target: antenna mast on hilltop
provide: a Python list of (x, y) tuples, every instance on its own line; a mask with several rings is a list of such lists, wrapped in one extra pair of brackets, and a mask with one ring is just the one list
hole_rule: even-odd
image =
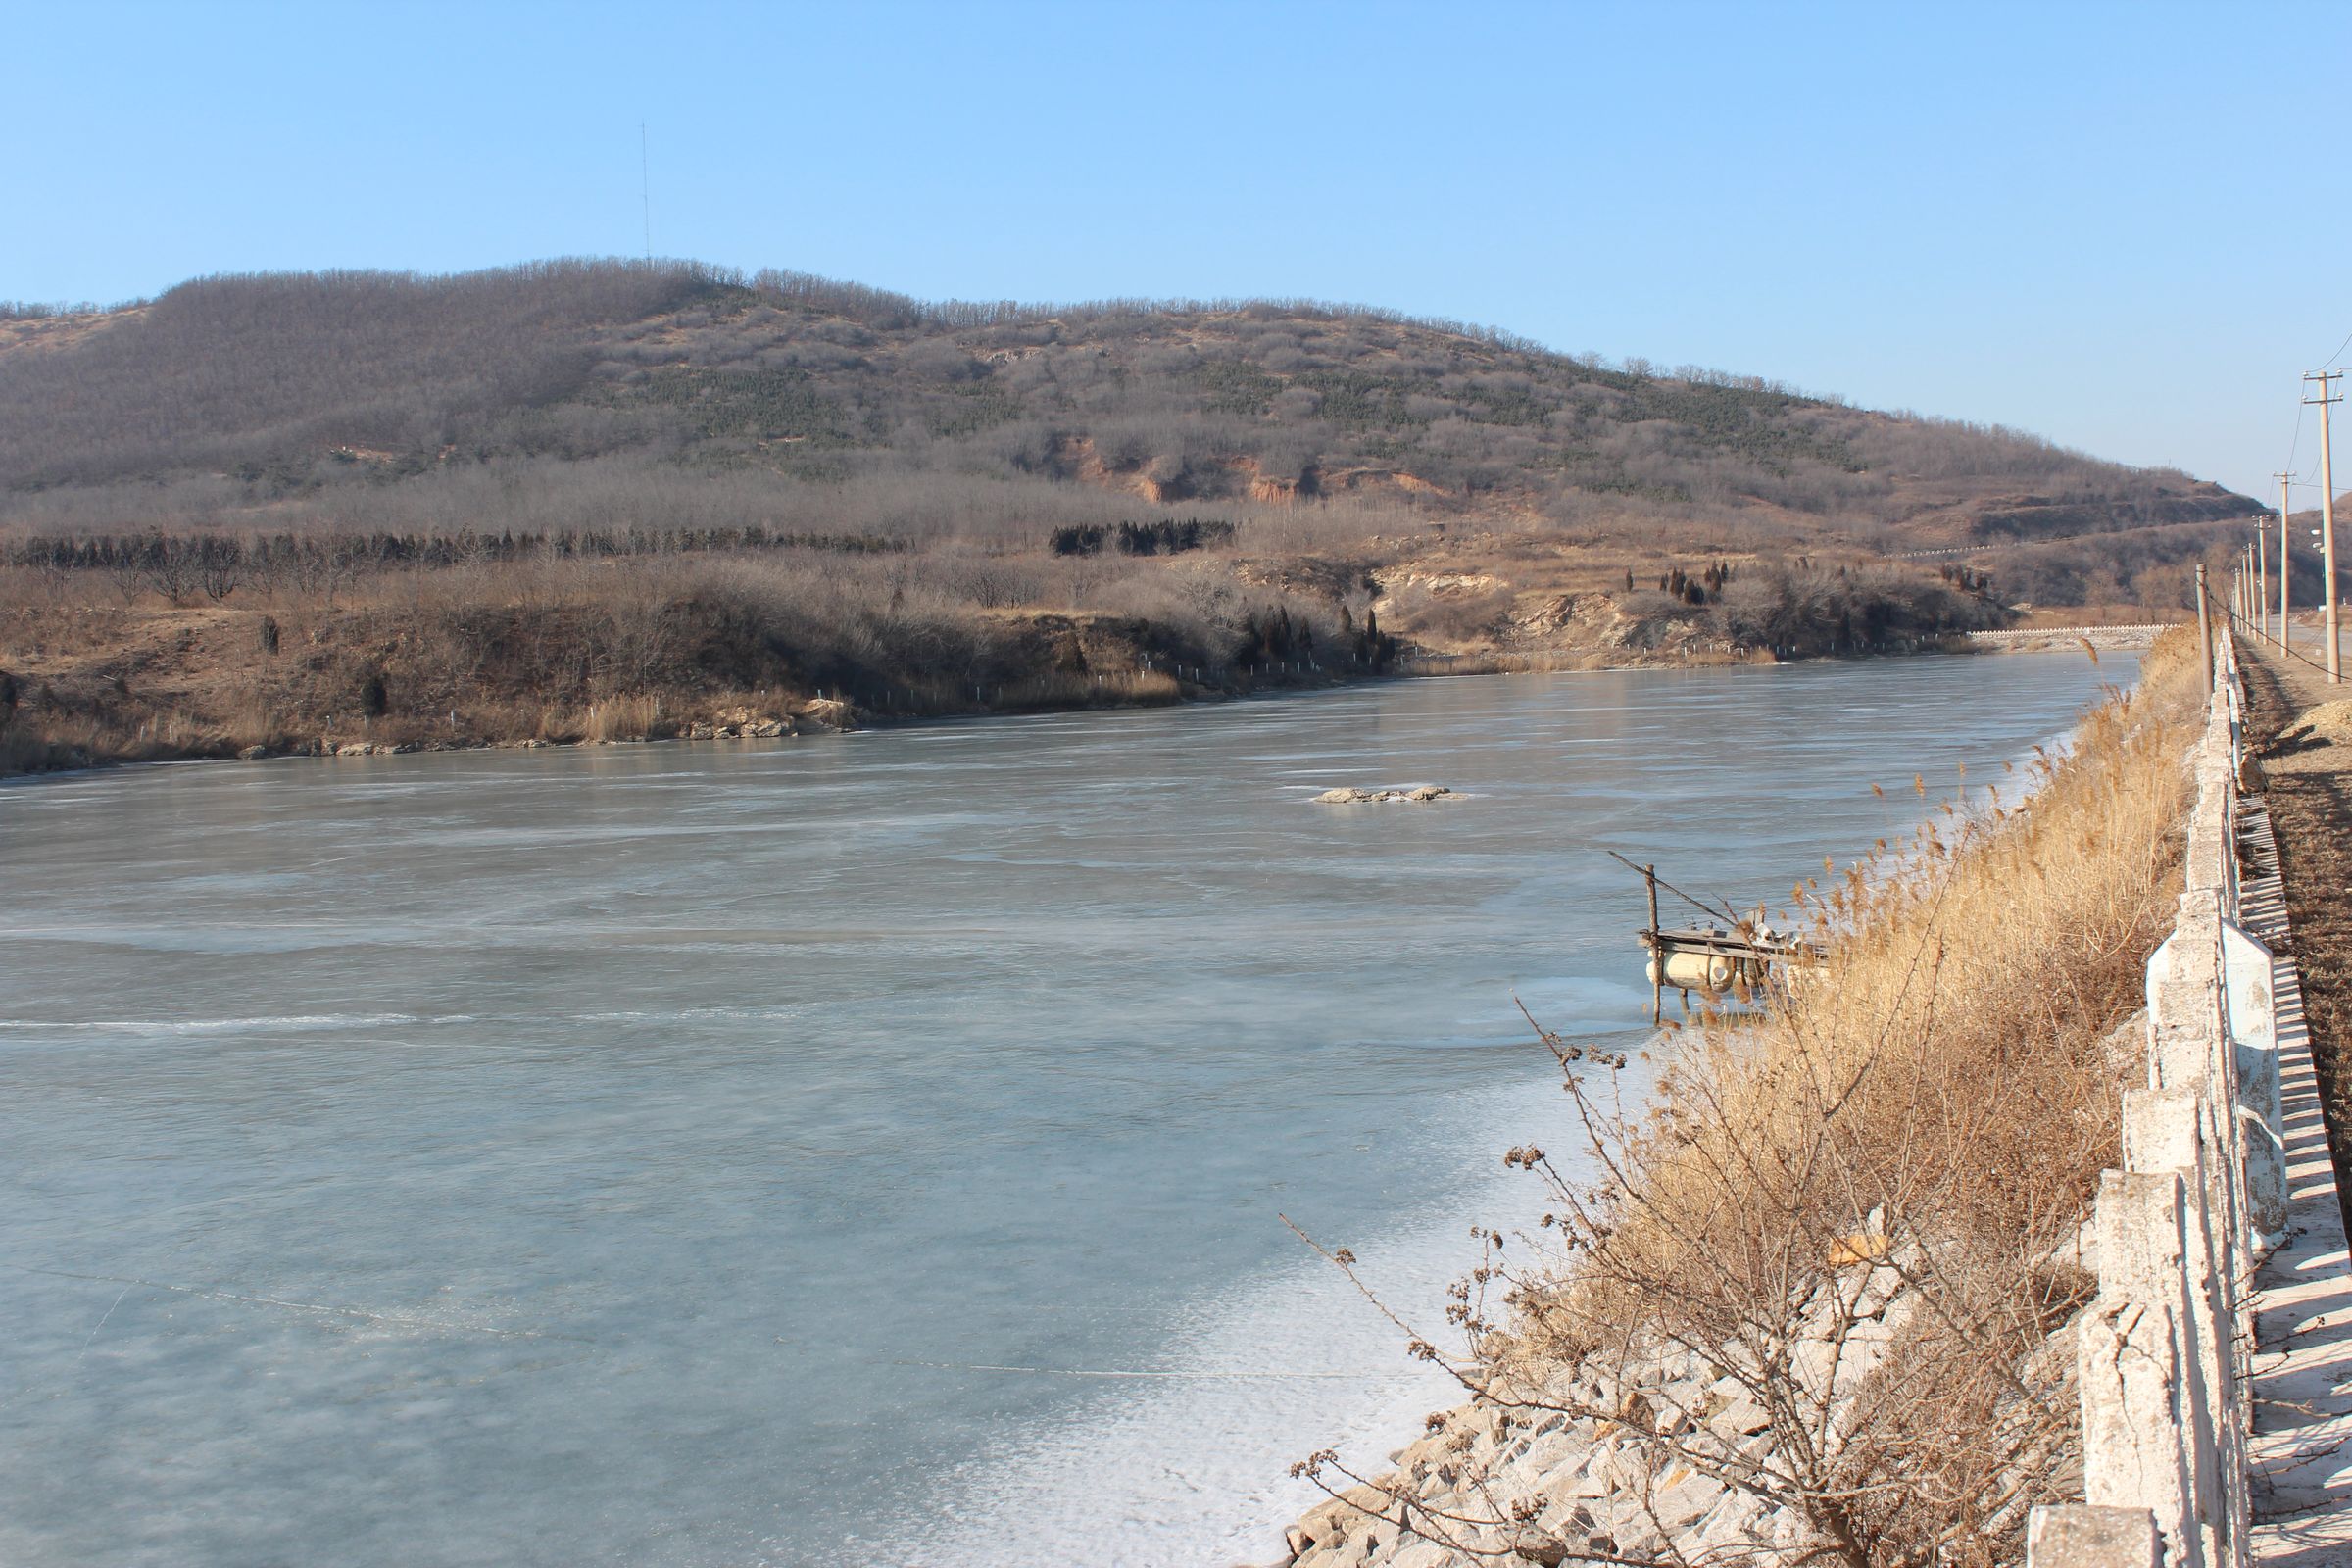
[(650, 162), (647, 137), (646, 122), (641, 120), (641, 200), (643, 212), (645, 258), (650, 266), (652, 259), (650, 220)]

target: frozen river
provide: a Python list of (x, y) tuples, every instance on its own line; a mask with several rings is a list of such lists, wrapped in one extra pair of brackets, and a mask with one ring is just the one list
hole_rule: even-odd
[[(1720, 896), (1758, 900), (1910, 824), (1913, 773), (1945, 790), (2056, 734), (2130, 657), (2029, 656), (1413, 682), (1223, 706), (970, 722), (815, 739), (142, 768), (0, 788), (0, 1560), (13, 1565), (259, 1565), (1225, 1564), (1279, 1556), (1278, 1526), (1305, 1500), (1287, 1464), (1334, 1440), (1376, 1458), (1451, 1396), (1279, 1223), (1278, 1210), (1357, 1252), (1400, 1300), (1421, 1301), (1471, 1256), (1466, 1223), (1514, 1211), (1497, 1155), (1523, 1137), (1560, 1139), (1557, 1072), (1512, 1004), (1574, 1036), (1633, 1044), (1642, 1017), (1640, 885), (1601, 852), (1614, 847)], [(1451, 804), (1335, 808), (1305, 804), (1326, 786), (1424, 782), (1464, 792)]]

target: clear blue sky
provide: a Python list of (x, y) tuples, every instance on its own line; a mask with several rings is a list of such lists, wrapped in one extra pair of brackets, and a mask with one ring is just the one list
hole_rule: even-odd
[(209, 271), (342, 267), (455, 270), (552, 255), (641, 252), (639, 122), (650, 126), (653, 249), (746, 268), (784, 266), (939, 298), (1313, 295), (1499, 324), (1558, 347), (1759, 373), (1869, 404), (2023, 426), (2110, 458), (2177, 465), (2268, 500), (2296, 429), (2297, 379), (2351, 334), (2344, 98), (2352, 5), (1656, 4), (101, 4), (0, 0), (11, 64), (0, 105), (0, 298), (120, 300)]

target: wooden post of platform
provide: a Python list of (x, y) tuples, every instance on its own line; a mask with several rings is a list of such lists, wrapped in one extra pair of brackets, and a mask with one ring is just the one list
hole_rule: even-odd
[(1662, 1023), (1662, 998), (1665, 956), (1657, 937), (1659, 922), (1657, 888), (1653, 862), (1643, 867), (1647, 894), (1653, 984), (1653, 1024)]

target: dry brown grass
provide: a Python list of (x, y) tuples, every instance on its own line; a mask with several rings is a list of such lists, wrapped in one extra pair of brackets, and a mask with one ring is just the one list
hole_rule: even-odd
[[(1652, 1137), (1636, 1158), (1649, 1223), (1627, 1226), (1619, 1241), (1670, 1258), (1709, 1232), (1710, 1200), (1683, 1196), (1684, 1186), (1736, 1151), (1738, 1164), (1754, 1167), (1765, 1152), (1808, 1147), (1817, 1129), (1805, 1102), (1834, 1106), (1842, 1165), (1873, 1174), (1862, 1212), (1898, 1198), (1911, 1171), (1938, 1156), (1976, 1149), (1998, 1154), (2014, 1196), (1997, 1200), (2004, 1230), (2055, 1197), (2070, 1224), (2112, 1144), (2114, 1103), (2099, 1039), (2138, 1004), (2144, 958), (2170, 928), (2180, 876), (2176, 844), (2187, 784), (2179, 760), (2196, 715), (2176, 640), (2151, 661), (2145, 689), (2111, 700), (2084, 717), (2071, 756), (2034, 762), (2031, 778), (1973, 810), (1945, 803), (1911, 847), (1852, 865), (1825, 891), (1817, 880), (1792, 891), (1829, 948), (1758, 1019), (1706, 1018), (1669, 1086), (1721, 1106), (1709, 1135)], [(1919, 1136), (1926, 1127), (1951, 1128), (1961, 1140), (1923, 1152)], [(1842, 1194), (1835, 1205), (1839, 1222), (1856, 1218)], [(2016, 1175), (2047, 1169), (2052, 1181), (2016, 1181)]]
[(595, 742), (642, 740), (660, 733), (662, 724), (662, 704), (659, 698), (646, 695), (624, 695), (590, 704), (581, 717), (579, 728), (580, 738)]
[(1494, 1346), (1506, 1369), (1595, 1353), (1619, 1361), (1661, 1346), (1701, 1352), (1749, 1382), (1775, 1419), (1768, 1484), (1803, 1509), (1835, 1551), (1856, 1565), (1998, 1558), (2013, 1542), (2027, 1505), (2063, 1492), (2052, 1461), (2068, 1441), (2073, 1408), (2021, 1369), (2083, 1290), (2075, 1246), (2101, 1169), (2119, 1158), (2119, 1089), (2137, 1067), (2109, 1038), (2140, 1004), (2145, 960), (2173, 925), (2189, 782), (2180, 760), (2202, 714), (2192, 637), (2171, 634), (2143, 664), (2143, 684), (2086, 714), (2069, 756), (2044, 760), (1974, 808), (1948, 802), (1912, 844), (1793, 891), (1826, 954), (1753, 1017), (1702, 1016), (1665, 1079), (1661, 1112), (1633, 1126), (1592, 1119), (1603, 1177), (1561, 1190), (1566, 1267), (1523, 1280), (1517, 1335)]
[(1155, 705), (1179, 701), (1183, 690), (1177, 679), (1160, 670), (1143, 671), (1114, 671), (1096, 675), (1050, 671), (1003, 686), (990, 699), (995, 706), (1010, 709), (1055, 709), (1106, 704)]
[[(1648, 1466), (1637, 1504), (1694, 1472), (1805, 1521), (1814, 1552), (1855, 1568), (2013, 1562), (2029, 1507), (2080, 1491), (2071, 1351), (2049, 1342), (2092, 1289), (2079, 1243), (2101, 1169), (2119, 1161), (2121, 1089), (2143, 1069), (2125, 1023), (2140, 1007), (2145, 961), (2174, 924), (2190, 782), (2182, 761), (2203, 714), (2194, 634), (2170, 633), (2146, 659), (2137, 690), (2114, 693), (2080, 724), (2073, 748), (1977, 799), (1940, 806), (1913, 842), (1793, 890), (1822, 956), (1749, 1012), (1705, 1012), (1683, 1032), (1650, 1112), (1618, 1113), (1593, 1096), (1576, 1052), (1551, 1036), (1585, 1115), (1587, 1179), (1535, 1148), (1508, 1156), (1545, 1180), (1553, 1204), (1533, 1256), (1494, 1234), (1450, 1310), (1471, 1350), (1453, 1369), (1480, 1398), (1532, 1427), (1553, 1411), (1630, 1436)], [(1501, 1505), (1490, 1517), (1401, 1508), (1427, 1533), (1474, 1555), (1541, 1504)], [(1744, 1398), (1765, 1414), (1760, 1443), (1728, 1438), (1708, 1421), (1725, 1400)], [(1378, 1489), (1392, 1502), (1411, 1495), (1409, 1477)]]

